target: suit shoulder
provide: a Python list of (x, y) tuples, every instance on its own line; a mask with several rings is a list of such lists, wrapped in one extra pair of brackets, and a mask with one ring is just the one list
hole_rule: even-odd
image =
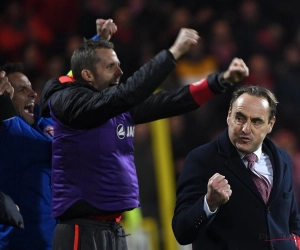
[(265, 145), (269, 151), (270, 149), (273, 155), (274, 154), (278, 154), (278, 157), (285, 161), (289, 163), (291, 163), (291, 157), (287, 151), (282, 148), (281, 148), (278, 146), (268, 138), (265, 138), (263, 149)]
[(281, 157), (285, 160), (289, 162), (291, 162), (291, 157), (288, 152), (281, 148), (277, 147), (279, 153)]
[(189, 152), (188, 156), (195, 157), (199, 157), (203, 158), (204, 157), (208, 157), (208, 155), (215, 154), (217, 153), (217, 141), (214, 140), (214, 141), (198, 146), (200, 147), (195, 148)]

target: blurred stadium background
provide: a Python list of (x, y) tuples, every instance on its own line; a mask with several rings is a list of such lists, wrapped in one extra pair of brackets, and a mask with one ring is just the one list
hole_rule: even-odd
[[(250, 68), (250, 75), (242, 84), (262, 85), (275, 92), (279, 100), (277, 120), (274, 130), (270, 135), (274, 142), (289, 152), (294, 163), (294, 184), (299, 206), (300, 200), (300, 69), (300, 0), (197, 0), (22, 0), (0, 0), (0, 65), (10, 61), (24, 63), (25, 71), (31, 82), (33, 87), (39, 94), (48, 79), (64, 75), (68, 72), (70, 58), (74, 49), (82, 42), (83, 37), (89, 38), (95, 35), (95, 19), (100, 18), (112, 18), (119, 28), (111, 40), (114, 44), (124, 72), (123, 81), (159, 51), (170, 47), (182, 26), (197, 29), (202, 39), (194, 48), (179, 61), (176, 69), (161, 87), (167, 90), (199, 80), (212, 72), (221, 71), (227, 68), (233, 57), (241, 57)], [(129, 234), (129, 249), (150, 250), (161, 250), (192, 249), (188, 246), (180, 248), (175, 241), (171, 229), (171, 221), (175, 198), (175, 183), (186, 154), (192, 149), (215, 138), (226, 126), (226, 117), (231, 92), (210, 101), (200, 109), (186, 115), (136, 127), (135, 134), (136, 162), (140, 185), (140, 199), (142, 208), (126, 214), (123, 222)]]

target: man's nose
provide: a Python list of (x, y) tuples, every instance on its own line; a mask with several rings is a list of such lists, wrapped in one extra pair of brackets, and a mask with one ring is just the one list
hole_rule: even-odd
[(243, 132), (247, 134), (250, 133), (251, 129), (251, 121), (248, 121), (243, 124), (243, 129), (242, 127)]
[(29, 93), (29, 97), (36, 98), (37, 97), (37, 93), (33, 90), (31, 89)]
[(116, 75), (121, 76), (123, 75), (123, 72), (120, 67), (117, 67), (116, 71), (115, 72)]

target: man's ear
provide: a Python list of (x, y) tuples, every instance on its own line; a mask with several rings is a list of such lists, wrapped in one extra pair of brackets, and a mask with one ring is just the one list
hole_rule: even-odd
[(276, 117), (274, 116), (269, 123), (269, 128), (268, 133), (272, 133), (271, 132), (276, 121)]
[(229, 120), (232, 113), (232, 109), (230, 108), (229, 107), (227, 118), (227, 123), (229, 126)]
[(84, 80), (88, 82), (93, 82), (94, 78), (92, 72), (89, 70), (85, 69), (81, 71), (81, 75)]

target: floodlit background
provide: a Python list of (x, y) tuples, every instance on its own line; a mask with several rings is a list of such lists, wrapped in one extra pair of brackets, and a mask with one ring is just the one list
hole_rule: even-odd
[[(288, 151), (294, 162), (294, 176), (295, 190), (299, 204), (300, 200), (300, 153), (299, 149), (300, 131), (300, 0), (266, 0), (262, 1), (248, 0), (172, 0), (25, 0), (21, 1), (9, 0), (0, 0), (0, 65), (10, 61), (24, 63), (26, 73), (38, 95), (48, 79), (66, 74), (70, 68), (69, 63), (73, 51), (82, 41), (83, 37), (90, 38), (95, 35), (95, 19), (100, 18), (106, 19), (112, 18), (117, 25), (118, 31), (112, 38), (124, 74), (123, 81), (158, 52), (171, 46), (182, 26), (197, 29), (202, 39), (188, 54), (179, 61), (176, 69), (160, 88), (168, 90), (197, 81), (213, 72), (225, 70), (234, 57), (242, 57), (250, 69), (250, 75), (242, 84), (262, 85), (275, 92), (279, 102), (277, 121), (274, 129), (270, 136), (275, 143)], [(198, 110), (183, 116), (172, 118), (156, 125), (150, 124), (137, 126), (135, 132), (136, 162), (140, 185), (140, 197), (142, 208), (125, 216), (123, 224), (131, 234), (129, 238), (130, 249), (149, 250), (174, 250), (170, 219), (173, 213), (175, 192), (175, 183), (186, 154), (192, 149), (215, 138), (226, 126), (226, 118), (231, 91), (210, 101)]]

